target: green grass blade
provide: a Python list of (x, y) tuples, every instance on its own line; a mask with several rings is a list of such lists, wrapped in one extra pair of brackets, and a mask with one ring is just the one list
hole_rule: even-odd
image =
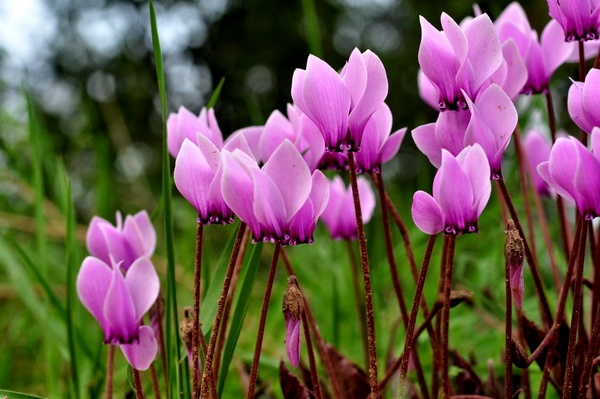
[(225, 80), (225, 78), (223, 77), (213, 92), (209, 101), (206, 106), (206, 108), (214, 108), (214, 107), (220, 96)]
[(43, 399), (42, 397), (33, 395), (15, 392), (6, 390), (1, 390), (0, 388), (0, 394), (3, 399)]
[(212, 278), (202, 302), (200, 310), (200, 318), (201, 324), (206, 327), (202, 329), (207, 340), (210, 339), (210, 336), (214, 319), (216, 315), (218, 302), (222, 289), (229, 261), (230, 256), (233, 250), (233, 247), (237, 233), (237, 229), (234, 231), (227, 244), (224, 248), (218, 260), (215, 272), (213, 274)]
[(263, 244), (252, 245), (250, 256), (244, 262), (240, 277), (241, 286), (239, 294), (235, 303), (230, 329), (227, 338), (224, 350), (218, 384), (218, 392), (222, 393), (224, 388), (229, 368), (238, 339), (240, 335), (249, 304), (253, 285), (257, 275), (261, 252)]
[[(148, 0), (152, 42), (161, 106), (162, 128), (162, 197), (164, 217), (167, 263), (167, 303), (165, 329), (166, 327), (165, 340), (170, 391), (172, 398), (179, 396), (175, 392), (184, 393), (179, 359), (181, 352), (181, 345), (177, 335), (179, 327), (175, 275), (174, 240), (172, 206), (172, 185), (170, 161), (167, 145), (167, 131), (166, 124), (167, 112), (166, 89), (162, 54), (158, 32), (155, 7), (152, 0)], [(172, 379), (176, 380), (174, 384)]]
[(306, 38), (310, 53), (322, 58), (323, 56), (322, 41), (318, 17), (316, 11), (314, 0), (302, 0), (302, 6), (304, 17), (304, 22), (306, 33)]

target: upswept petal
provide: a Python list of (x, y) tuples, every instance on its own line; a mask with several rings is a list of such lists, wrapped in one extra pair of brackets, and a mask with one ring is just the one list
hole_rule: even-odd
[(259, 140), (259, 145), (261, 158), (265, 163), (285, 139), (287, 139), (294, 143), (295, 143), (301, 130), (295, 132), (289, 120), (279, 111), (275, 110), (270, 115), (266, 122), (261, 136)]
[(353, 109), (358, 103), (365, 92), (367, 85), (368, 78), (367, 69), (363, 56), (359, 49), (354, 48), (349, 57), (349, 58), (340, 75), (348, 88), (351, 98), (351, 109)]
[(474, 73), (473, 90), (478, 89), (498, 68), (502, 62), (502, 48), (492, 21), (487, 14), (483, 14), (473, 19), (464, 29), (464, 33), (468, 41), (468, 58), (473, 68)]
[(265, 173), (259, 170), (253, 170), (254, 190), (254, 196), (252, 201), (254, 216), (261, 226), (261, 234), (255, 237), (256, 241), (261, 239), (271, 241), (284, 239), (284, 233), (288, 226), (289, 221), (293, 215), (287, 212), (285, 201), (276, 183)]
[(196, 146), (201, 150), (202, 155), (210, 169), (214, 176), (218, 170), (221, 166), (221, 150), (207, 137), (199, 133), (196, 139)]
[(382, 129), (379, 121), (375, 113), (367, 123), (364, 128), (364, 134), (361, 145), (361, 151), (355, 153), (355, 162), (357, 173), (365, 173), (369, 172), (374, 168), (378, 168), (378, 157), (380, 146), (385, 139), (382, 135), (387, 136), (389, 132), (385, 133)]
[(177, 114), (172, 113), (168, 116), (167, 123), (167, 144), (168, 150), (172, 157), (176, 157), (177, 155), (183, 139), (180, 140), (177, 130), (178, 124), (178, 118)]
[(464, 230), (471, 221), (470, 218), (472, 214), (472, 204), (474, 203), (473, 192), (469, 178), (455, 157), (446, 150), (442, 150), (442, 164), (434, 179), (433, 192), (433, 196), (443, 212), (445, 228), (446, 232), (454, 234)]
[(325, 209), (321, 215), (320, 218), (329, 230), (333, 238), (338, 238), (340, 224), (342, 219), (342, 206), (346, 193), (346, 189), (342, 179), (339, 175), (336, 175), (333, 180), (329, 182), (329, 198)]
[(108, 336), (108, 343), (116, 344), (125, 343), (130, 343), (137, 339), (137, 334), (139, 326), (139, 321), (136, 314), (136, 309), (122, 273), (119, 267), (113, 267), (111, 283), (106, 293), (103, 309), (104, 317), (107, 323), (108, 327), (104, 334)]
[(509, 4), (502, 12), (498, 17), (495, 22), (496, 26), (507, 24), (513, 24), (523, 31), (530, 31), (531, 27), (526, 14), (524, 10), (520, 4), (516, 1)]
[[(143, 210), (133, 215), (133, 219), (143, 241), (144, 255), (148, 257), (152, 256), (155, 250), (157, 237), (156, 236), (156, 232), (152, 224), (149, 216), (146, 210)], [(125, 231), (127, 228), (127, 217), (126, 219), (125, 226)]]
[[(357, 183), (361, 208), (363, 224), (370, 221), (373, 215), (375, 209), (376, 203), (376, 199), (371, 185), (367, 179), (361, 176), (357, 178)], [(349, 195), (352, 199), (351, 189)], [(354, 206), (351, 207), (354, 209)]]
[[(435, 135), (440, 147), (447, 150), (452, 154), (456, 156), (465, 147), (465, 137), (466, 131), (472, 117), (471, 113), (466, 110), (459, 109), (457, 112), (448, 112), (440, 113), (435, 124)], [(439, 156), (441, 161), (441, 153), (437, 156)]]
[(441, 147), (437, 140), (435, 132), (436, 126), (434, 122), (417, 127), (412, 130), (412, 137), (418, 149), (427, 156), (430, 162), (438, 169), (441, 164)]
[[(77, 277), (76, 288), (78, 295), (85, 308), (96, 318), (104, 331), (107, 331), (107, 324), (104, 315), (104, 301), (112, 279), (112, 274), (111, 267), (99, 259), (89, 256), (84, 259)], [(105, 339), (108, 337), (105, 334)]]
[(600, 70), (592, 68), (588, 73), (585, 79), (585, 82), (583, 86), (582, 97), (582, 106), (588, 120), (595, 126), (600, 126), (600, 116), (598, 112), (600, 109)]
[(424, 74), (437, 89), (439, 93), (438, 103), (438, 107), (443, 109), (457, 102), (460, 93), (456, 87), (455, 78), (460, 66), (460, 61), (445, 34), (439, 31), (424, 18), (420, 16), (420, 21), (422, 32), (421, 41), (418, 54), (419, 63)]
[(600, 161), (600, 128), (595, 126), (591, 133), (591, 145), (592, 151), (595, 157)]
[(238, 130), (231, 135), (227, 140), (224, 146), (224, 150), (232, 152), (237, 149), (244, 153), (256, 161), (262, 160), (259, 151), (259, 140), (263, 130), (263, 126), (257, 126), (253, 127), (249, 127)]
[(101, 217), (94, 216), (90, 222), (86, 235), (86, 246), (91, 255), (102, 260), (109, 265), (111, 264), (107, 243), (103, 232), (101, 226), (106, 224), (110, 226), (110, 223)]
[(427, 234), (434, 235), (442, 231), (444, 227), (444, 222), (442, 212), (440, 206), (432, 196), (423, 191), (417, 191), (414, 195), (411, 210), (412, 217), (415, 224), (420, 230)]
[(342, 79), (327, 63), (317, 57), (310, 55), (307, 62), (307, 67), (302, 86), (302, 95), (305, 108), (301, 104), (297, 104), (301, 111), (308, 115), (319, 128), (324, 136), (326, 147), (332, 151), (339, 150), (346, 135), (348, 127), (348, 116), (351, 100), (349, 91)]
[(302, 112), (306, 113), (307, 106), (304, 101), (303, 94), (303, 88), (304, 80), (306, 75), (306, 71), (302, 69), (295, 69), (292, 78), (291, 96), (293, 100), (295, 106), (297, 106)]
[(293, 216), (290, 221), (287, 233), (287, 238), (282, 242), (286, 245), (295, 245), (304, 243), (313, 244), (313, 235), (316, 224), (316, 219), (314, 216), (315, 213), (312, 201), (309, 197), (305, 203)]
[(444, 12), (441, 15), (440, 19), (443, 32), (451, 46), (460, 64), (464, 63), (468, 57), (469, 45), (468, 39), (465, 34), (462, 28), (456, 23), (454, 19)]
[(439, 92), (437, 88), (427, 77), (420, 68), (417, 77), (418, 87), (420, 96), (423, 101), (435, 110), (439, 110)]
[(380, 154), (380, 162), (382, 165), (387, 162), (395, 156), (399, 150), (404, 138), (408, 128), (402, 128), (391, 134), (381, 149)]
[(176, 159), (174, 171), (174, 181), (177, 188), (184, 198), (193, 205), (202, 219), (205, 219), (208, 215), (209, 205), (209, 188), (215, 176), (215, 172), (208, 163), (200, 149), (189, 140), (187, 138), (183, 144)]
[(310, 198), (312, 202), (314, 210), (314, 220), (319, 218), (326, 208), (329, 202), (330, 194), (328, 181), (325, 175), (321, 171), (317, 170), (313, 172), (312, 179), (312, 185), (311, 189)]
[(577, 82), (573, 81), (568, 93), (568, 100), (567, 104), (570, 117), (577, 125), (579, 127), (586, 132), (590, 133), (594, 126), (588, 118), (583, 106), (583, 96), (584, 84), (581, 82)]
[(551, 149), (551, 144), (538, 130), (532, 130), (524, 137), (522, 147), (532, 175), (535, 188), (540, 195), (551, 195), (552, 192), (549, 186), (546, 182), (540, 175), (537, 170), (538, 165), (549, 160)]
[[(555, 143), (550, 154), (548, 170), (554, 183), (553, 187), (560, 195), (574, 200), (579, 207), (582, 201), (574, 185), (575, 177), (579, 162), (577, 146), (582, 144), (575, 140), (564, 138), (558, 138)], [(538, 166), (538, 170), (544, 179), (545, 177), (543, 173)]]
[(311, 174), (307, 164), (296, 148), (287, 138), (275, 151), (263, 167), (262, 171), (270, 177), (277, 187), (284, 201), (286, 210), (287, 220), (306, 202), (311, 190)]
[(115, 227), (108, 223), (99, 226), (104, 236), (104, 238), (107, 244), (109, 256), (109, 261), (104, 261), (108, 264), (113, 265), (122, 262), (122, 266), (124, 270), (128, 269), (132, 262), (136, 259), (137, 255), (133, 248), (125, 239), (120, 229)]
[(388, 82), (386, 72), (382, 62), (377, 55), (367, 49), (362, 55), (365, 65), (368, 80), (364, 91), (360, 99), (348, 116), (348, 126), (353, 137), (353, 141), (359, 144), (362, 138), (364, 126), (372, 115), (381, 107), (388, 93)]
[(153, 264), (147, 257), (141, 257), (136, 260), (129, 269), (125, 277), (125, 282), (135, 308), (136, 318), (137, 322), (140, 322), (142, 317), (152, 306), (158, 297), (160, 288), (160, 281)]
[(548, 22), (543, 31), (540, 38), (540, 42), (544, 55), (547, 76), (550, 77), (562, 64), (568, 60), (570, 55), (577, 46), (573, 43), (567, 43), (564, 39), (564, 33), (558, 22), (554, 18)]
[(501, 82), (493, 80), (494, 75), (492, 75), (492, 81), (499, 84), (509, 97), (513, 100), (520, 94), (528, 79), (528, 69), (513, 39), (510, 39), (502, 44), (502, 51), (504, 60), (504, 64), (506, 64), (506, 76)]
[(303, 151), (303, 156), (312, 172), (316, 169), (325, 151), (325, 143), (322, 134), (318, 128), (307, 115), (301, 115), (300, 119), (302, 132), (301, 133), (301, 138), (305, 141), (306, 147)]
[(158, 351), (158, 345), (152, 329), (148, 326), (141, 326), (138, 332), (139, 340), (137, 343), (125, 344), (119, 345), (125, 357), (131, 366), (135, 369), (141, 371), (147, 370), (155, 359)]
[(208, 111), (208, 126), (209, 128), (205, 134), (206, 137), (209, 138), (212, 143), (220, 150), (223, 148), (223, 136), (218, 124), (217, 120), (215, 115), (214, 108), (210, 108)]
[(461, 152), (457, 158), (469, 180), (473, 191), (473, 207), (475, 221), (481, 215), (489, 199), (491, 193), (490, 170), (485, 153), (479, 145), (477, 143), (471, 147), (467, 147)]
[(577, 149), (579, 156), (579, 161), (575, 176), (574, 185), (575, 189), (580, 193), (582, 203), (578, 205), (580, 213), (588, 220), (600, 215), (600, 163), (596, 157), (582, 145), (577, 145)]

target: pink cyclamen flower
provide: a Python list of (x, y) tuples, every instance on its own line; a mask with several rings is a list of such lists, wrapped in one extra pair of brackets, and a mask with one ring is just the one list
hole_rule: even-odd
[(548, 162), (541, 163), (538, 167), (538, 172), (555, 191), (564, 198), (574, 201), (581, 216), (588, 220), (600, 215), (600, 128), (595, 127), (591, 135), (592, 153), (574, 137), (560, 138), (553, 145)]
[[(349, 240), (353, 240), (357, 238), (357, 226), (355, 217), (353, 217), (355, 213), (352, 191), (350, 185), (347, 188), (340, 176), (335, 176), (333, 180), (329, 182), (329, 186), (330, 194), (327, 206), (321, 216), (321, 220), (326, 225), (330, 232), (332, 238), (338, 240), (344, 239)], [(368, 223), (372, 217), (376, 203), (375, 196), (370, 184), (366, 178), (359, 176), (357, 181), (362, 213), (363, 223)]]
[(311, 55), (308, 58), (306, 69), (296, 69), (293, 76), (292, 85), (292, 97), (296, 106), (314, 122), (321, 132), (324, 138), (326, 151), (341, 152), (345, 150), (360, 151), (365, 126), (372, 114), (383, 104), (388, 92), (388, 82), (384, 67), (380, 59), (372, 52), (368, 50), (362, 53), (356, 48), (351, 54), (347, 63), (340, 74), (318, 57)]
[(153, 255), (156, 244), (156, 234), (149, 217), (146, 211), (141, 211), (134, 215), (127, 215), (123, 224), (121, 212), (116, 212), (116, 226), (98, 216), (94, 216), (91, 221), (86, 236), (86, 243), (89, 253), (107, 264), (118, 263), (122, 261), (121, 266), (126, 272), (136, 259), (143, 256), (149, 258)]
[(501, 65), (503, 60), (502, 48), (491, 20), (485, 13), (471, 20), (462, 28), (448, 15), (443, 13), (441, 17), (441, 23), (443, 30), (439, 31), (424, 18), (420, 17), (422, 34), (418, 57), (420, 65), (424, 75), (435, 88), (438, 94), (438, 99), (437, 103), (440, 110), (466, 108), (463, 91), (471, 98), (476, 98), (479, 92)]
[(558, 67), (569, 60), (571, 55), (578, 50), (574, 43), (565, 43), (562, 28), (555, 20), (551, 20), (544, 29), (539, 40), (537, 32), (532, 29), (524, 10), (518, 3), (512, 2), (494, 22), (502, 44), (512, 39), (516, 44), (520, 54), (527, 66), (527, 81), (522, 90), (525, 94), (545, 93), (548, 89), (549, 80)]
[(433, 183), (433, 196), (423, 191), (418, 191), (414, 194), (411, 212), (414, 222), (420, 230), (428, 234), (433, 235), (443, 231), (446, 235), (478, 232), (478, 219), (487, 203), (491, 192), (490, 170), (485, 153), (479, 144), (464, 148), (456, 157), (447, 151), (442, 149), (442, 161)]
[(522, 145), (531, 173), (534, 187), (540, 196), (554, 196), (554, 191), (540, 175), (537, 170), (537, 166), (541, 163), (549, 160), (552, 144), (543, 134), (536, 130), (530, 130), (523, 140), (523, 145)]
[(207, 110), (204, 106), (198, 116), (196, 116), (181, 105), (177, 113), (171, 113), (168, 118), (167, 123), (167, 142), (169, 153), (176, 158), (183, 143), (186, 138), (195, 143), (198, 132), (206, 137), (220, 150), (223, 146), (223, 137), (215, 116), (214, 109)]
[(159, 295), (159, 279), (153, 265), (148, 258), (142, 257), (137, 259), (131, 266), (125, 275), (119, 264), (115, 264), (111, 267), (101, 260), (93, 257), (87, 257), (84, 261), (77, 277), (76, 288), (81, 301), (88, 311), (97, 319), (104, 333), (104, 342), (108, 344), (119, 345), (128, 361), (133, 367), (139, 370), (144, 370), (148, 368), (155, 358), (157, 353), (157, 342), (151, 327), (141, 325), (143, 315), (148, 311)]
[(502, 156), (510, 140), (511, 135), (517, 124), (518, 115), (515, 107), (511, 100), (498, 85), (492, 84), (473, 102), (465, 93), (464, 97), (469, 111), (448, 112), (440, 113), (437, 122), (415, 128), (412, 133), (416, 145), (429, 159), (434, 166), (439, 167), (442, 160), (442, 150), (444, 149), (456, 156), (468, 145), (479, 144), (486, 154), (491, 170), (491, 178), (498, 179), (502, 178), (501, 167)]
[(253, 234), (254, 241), (277, 241), (284, 245), (292, 245), (306, 242), (311, 243), (313, 239), (312, 235), (318, 218), (325, 208), (329, 195), (327, 181), (323, 173), (317, 170), (311, 173), (305, 161), (294, 145), (287, 138), (271, 156), (261, 169), (255, 159), (239, 148), (223, 152), (223, 175), (221, 186), (224, 200), (237, 216), (248, 225)]
[(233, 213), (224, 201), (221, 189), (222, 167), (222, 153), (205, 135), (198, 133), (195, 143), (186, 138), (176, 159), (174, 173), (175, 184), (179, 191), (194, 207), (198, 213), (198, 222), (205, 224), (223, 224), (232, 223), (234, 219)]
[(549, 9), (550, 16), (556, 20), (563, 29), (565, 41), (581, 41), (594, 40), (598, 39), (598, 32), (600, 24), (600, 3), (595, 0), (547, 0)]
[(600, 127), (600, 115), (598, 112), (600, 105), (600, 70), (596, 69), (591, 69), (586, 76), (584, 83), (580, 82), (573, 82), (569, 90), (568, 97), (568, 108), (569, 114), (573, 120), (580, 128), (590, 134), (594, 127)]

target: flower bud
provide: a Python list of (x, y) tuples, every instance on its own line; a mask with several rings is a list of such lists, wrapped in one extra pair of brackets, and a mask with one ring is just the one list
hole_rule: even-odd
[(292, 366), (297, 368), (300, 358), (300, 343), (302, 315), (304, 311), (303, 297), (298, 285), (297, 280), (295, 276), (290, 276), (288, 280), (288, 285), (284, 293), (282, 308), (286, 325), (286, 333), (285, 344), (288, 357)]
[(508, 219), (507, 226), (504, 250), (506, 263), (509, 267), (510, 283), (512, 295), (514, 301), (518, 309), (521, 309), (524, 288), (523, 277), (524, 251), (524, 243), (518, 232), (512, 219)]

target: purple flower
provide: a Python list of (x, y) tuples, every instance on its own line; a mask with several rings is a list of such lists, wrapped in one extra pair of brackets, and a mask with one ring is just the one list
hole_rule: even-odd
[(128, 361), (133, 367), (139, 370), (146, 370), (155, 358), (157, 351), (157, 343), (151, 327), (141, 325), (142, 318), (156, 300), (159, 292), (159, 279), (154, 267), (148, 258), (142, 257), (136, 260), (130, 267), (125, 276), (119, 264), (115, 264), (111, 267), (101, 260), (93, 257), (88, 257), (84, 260), (78, 275), (76, 285), (78, 294), (84, 306), (98, 321), (104, 333), (104, 342), (114, 345), (119, 345)]
[(600, 215), (600, 128), (595, 127), (591, 135), (592, 153), (574, 137), (557, 139), (551, 150), (549, 160), (540, 164), (537, 169), (544, 180), (561, 196), (575, 202), (582, 217), (589, 220)]
[(168, 150), (173, 157), (177, 157), (180, 149), (183, 143), (186, 138), (195, 143), (198, 132), (206, 137), (220, 150), (223, 146), (223, 138), (214, 114), (214, 109), (207, 110), (204, 106), (197, 117), (185, 108), (181, 106), (177, 113), (171, 113), (168, 118), (167, 123), (167, 138)]
[(339, 152), (344, 150), (359, 151), (365, 126), (371, 116), (383, 103), (388, 91), (388, 82), (384, 67), (380, 59), (372, 52), (368, 50), (362, 53), (356, 48), (351, 54), (347, 64), (339, 74), (325, 62), (317, 57), (310, 55), (307, 62), (306, 70), (298, 69), (294, 72), (292, 84), (292, 97), (296, 106), (314, 122), (321, 132), (324, 138), (326, 151)]
[(221, 186), (224, 200), (237, 216), (248, 225), (254, 235), (254, 241), (278, 241), (285, 245), (292, 245), (311, 241), (316, 221), (325, 208), (329, 194), (326, 178), (318, 169), (311, 174), (309, 168), (295, 146), (287, 138), (260, 169), (255, 160), (247, 153), (237, 148), (231, 152), (223, 151), (223, 175)]
[[(354, 216), (355, 212), (352, 191), (350, 186), (346, 187), (341, 177), (337, 176), (329, 183), (329, 190), (330, 192), (329, 201), (325, 210), (320, 218), (329, 230), (332, 238), (339, 240), (344, 239), (349, 240), (353, 240), (357, 238), (357, 227), (356, 220)], [(361, 176), (357, 180), (362, 213), (363, 223), (368, 223), (372, 217), (376, 203), (375, 196), (371, 187), (367, 179)]]
[(569, 114), (573, 120), (580, 128), (590, 134), (594, 127), (600, 127), (600, 115), (598, 112), (600, 105), (600, 70), (596, 69), (591, 69), (586, 76), (584, 83), (580, 82), (573, 82), (569, 90), (568, 97), (568, 108)]
[(233, 222), (233, 213), (224, 200), (221, 192), (222, 162), (222, 155), (220, 150), (205, 136), (199, 133), (196, 139), (197, 145), (186, 138), (176, 159), (174, 173), (175, 184), (179, 191), (194, 207), (198, 213), (198, 221), (203, 224), (225, 224)]
[(549, 15), (558, 22), (564, 31), (564, 41), (581, 41), (594, 40), (598, 38), (599, 21), (600, 13), (600, 4), (595, 0), (547, 0), (549, 9)]
[(554, 191), (540, 175), (537, 170), (537, 166), (541, 163), (549, 160), (552, 144), (543, 134), (536, 130), (530, 130), (523, 140), (523, 145), (522, 145), (531, 173), (534, 187), (540, 196), (554, 196)]
[(144, 256), (149, 258), (153, 255), (156, 244), (156, 233), (152, 225), (149, 217), (146, 211), (141, 211), (132, 216), (128, 214), (123, 225), (122, 218), (120, 211), (116, 213), (116, 226), (102, 218), (95, 216), (91, 220), (86, 237), (86, 244), (90, 254), (108, 264), (110, 264), (122, 262), (121, 267), (126, 271), (137, 258)]
[(421, 68), (424, 74), (438, 92), (438, 106), (440, 110), (466, 108), (467, 105), (463, 97), (463, 90), (470, 98), (476, 98), (479, 91), (501, 65), (503, 58), (501, 45), (491, 21), (485, 13), (471, 20), (462, 28), (448, 15), (443, 13), (441, 17), (441, 24), (444, 31), (439, 31), (424, 18), (420, 18), (422, 34), (418, 57)]
[(443, 230), (445, 234), (456, 234), (478, 232), (477, 222), (489, 198), (491, 190), (490, 170), (485, 153), (479, 145), (475, 144), (466, 148), (455, 157), (446, 150), (442, 150), (442, 161), (433, 183), (433, 196), (419, 190), (414, 194), (411, 212), (414, 222), (421, 231), (431, 235), (436, 234)]
[(517, 124), (518, 115), (515, 107), (510, 99), (499, 86), (492, 84), (473, 102), (465, 93), (464, 98), (470, 112), (464, 111), (439, 113), (437, 123), (424, 125), (414, 129), (412, 135), (417, 146), (429, 159), (434, 166), (439, 167), (441, 163), (441, 150), (445, 149), (455, 156), (468, 145), (479, 144), (487, 156), (493, 179), (501, 178), (501, 164), (502, 156), (508, 144), (513, 131)]

